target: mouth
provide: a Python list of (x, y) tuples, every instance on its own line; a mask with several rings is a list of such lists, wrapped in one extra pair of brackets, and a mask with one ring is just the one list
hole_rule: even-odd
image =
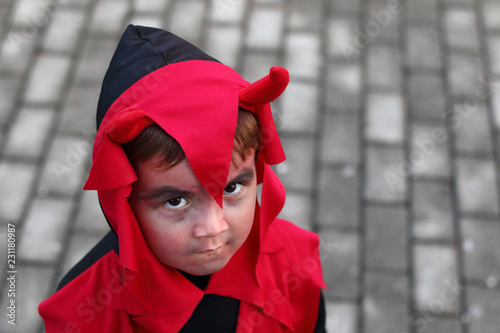
[(225, 245), (226, 244), (223, 244), (218, 246), (209, 248), (198, 252), (198, 253), (203, 254), (216, 254), (220, 253)]

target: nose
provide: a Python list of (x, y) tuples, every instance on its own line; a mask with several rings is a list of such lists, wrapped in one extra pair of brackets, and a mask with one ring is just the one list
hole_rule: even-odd
[(214, 202), (209, 204), (204, 213), (200, 215), (199, 220), (194, 229), (194, 237), (199, 238), (210, 237), (214, 237), (226, 231), (229, 227), (224, 218), (223, 211), (214, 200), (210, 200)]

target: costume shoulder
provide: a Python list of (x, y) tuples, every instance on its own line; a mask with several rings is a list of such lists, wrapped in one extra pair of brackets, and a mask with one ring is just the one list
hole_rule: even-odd
[(117, 255), (113, 250), (103, 256), (87, 269), (70, 281), (63, 287), (49, 298), (40, 304), (39, 311), (44, 321), (46, 333), (61, 332), (133, 332), (128, 312), (120, 310), (113, 310), (114, 304), (123, 293), (128, 291), (125, 288), (130, 278), (119, 264)]

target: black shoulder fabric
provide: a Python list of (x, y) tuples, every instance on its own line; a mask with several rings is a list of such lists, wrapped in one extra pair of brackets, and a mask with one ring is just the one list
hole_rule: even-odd
[(320, 300), (318, 314), (316, 326), (314, 332), (315, 333), (326, 333), (326, 315), (325, 302), (323, 294), (323, 292), (321, 292), (320, 296)]
[(126, 29), (111, 60), (110, 65), (103, 81), (101, 92), (98, 104), (96, 120), (98, 129), (108, 109), (121, 94), (141, 78), (158, 69), (169, 64), (190, 60), (200, 60), (217, 61), (193, 45), (171, 33), (160, 29), (139, 26), (129, 25)]
[(57, 290), (59, 290), (90, 267), (101, 258), (108, 253), (113, 250), (118, 254), (119, 248), (118, 238), (113, 231), (108, 232), (95, 247), (71, 269), (64, 277), (58, 285)]

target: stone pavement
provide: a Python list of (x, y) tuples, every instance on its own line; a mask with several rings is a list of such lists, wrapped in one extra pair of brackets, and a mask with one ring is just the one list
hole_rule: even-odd
[[(289, 160), (275, 168), (288, 190), (288, 199), (282, 215), (319, 234), (326, 282), (328, 329), (337, 333), (442, 333), (500, 333), (500, 233), (498, 184), (500, 167), (500, 1), (491, 0), (146, 0), (0, 0), (0, 243), (5, 254), (0, 255), (1, 309), (0, 332), (43, 332), (43, 326), (37, 313), (37, 304), (51, 294), (59, 278), (108, 231), (94, 193), (80, 190), (89, 170), (96, 104), (101, 81), (119, 37), (127, 22), (168, 28), (242, 73), (249, 82), (263, 76), (273, 64), (287, 67), (292, 77), (287, 91), (273, 106)], [(7, 258), (8, 224), (15, 224), (16, 266), (16, 326), (8, 325), (9, 288)]]

